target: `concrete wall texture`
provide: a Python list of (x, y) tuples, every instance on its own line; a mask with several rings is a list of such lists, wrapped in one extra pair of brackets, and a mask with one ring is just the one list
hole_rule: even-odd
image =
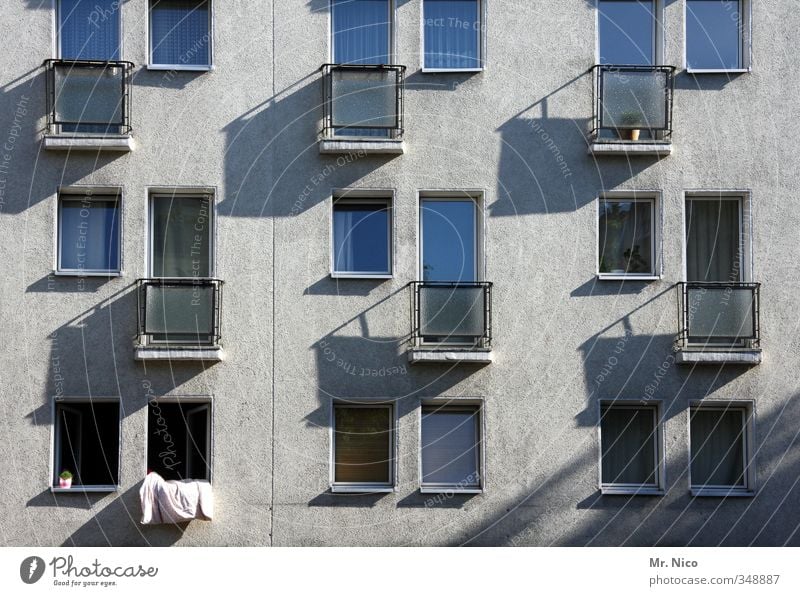
[[(147, 69), (146, 0), (122, 0), (123, 59), (133, 61), (132, 120), (136, 149), (129, 153), (45, 151), (41, 145), (46, 113), (44, 60), (55, 56), (51, 0), (13, 0), (0, 13), (0, 113), (3, 144), (0, 301), (3, 480), (0, 486), (0, 545), (77, 545), (800, 545), (798, 344), (797, 239), (800, 212), (793, 203), (800, 173), (793, 140), (800, 136), (797, 102), (800, 67), (793, 43), (800, 20), (794, 1), (753, 2), (753, 72), (737, 75), (689, 75), (683, 70), (684, 0), (664, 2), (664, 64), (677, 65), (672, 156), (594, 157), (586, 152), (593, 103), (590, 68), (596, 61), (596, 8), (593, 0), (486, 2), (486, 70), (472, 74), (420, 72), (420, 0), (395, 0), (395, 63), (406, 65), (404, 155), (320, 155), (317, 143), (322, 118), (320, 65), (329, 61), (329, 0), (231, 0), (214, 2), (214, 71), (166, 73)], [(216, 276), (225, 280), (223, 330), (224, 362), (135, 362), (136, 279), (147, 275), (145, 237), (148, 187), (212, 187), (216, 198)], [(683, 278), (684, 192), (733, 188), (751, 193), (753, 280), (761, 283), (762, 364), (681, 366), (674, 363), (673, 341), (678, 331), (676, 283)], [(492, 365), (409, 365), (409, 282), (417, 279), (418, 191), (425, 189), (481, 189), (484, 193), (486, 279), (494, 283)], [(147, 404), (152, 395), (213, 397), (213, 488), (217, 507), (214, 521), (155, 527), (140, 527), (138, 493), (144, 474)], [(53, 494), (50, 489), (52, 405), (55, 396), (119, 396), (122, 408), (120, 489), (112, 494)], [(688, 490), (688, 403), (704, 398), (755, 400), (756, 495), (745, 498), (694, 498)], [(661, 401), (665, 416), (666, 493), (662, 496), (608, 496), (598, 491), (598, 401), (642, 398), (644, 394)], [(336, 397), (393, 399), (397, 412), (397, 491), (378, 495), (331, 494), (329, 487), (331, 403)], [(420, 402), (435, 397), (482, 398), (485, 410), (485, 491), (478, 495), (424, 495), (418, 489)], [(108, 279), (53, 276), (54, 220), (58, 188), (71, 185), (120, 186), (123, 193), (123, 276)], [(331, 192), (354, 187), (394, 191), (394, 278), (387, 280), (335, 280), (329, 275)], [(597, 195), (618, 190), (660, 191), (662, 278), (645, 282), (597, 281)], [(390, 377), (355, 374), (340, 362), (368, 371), (397, 368)]]

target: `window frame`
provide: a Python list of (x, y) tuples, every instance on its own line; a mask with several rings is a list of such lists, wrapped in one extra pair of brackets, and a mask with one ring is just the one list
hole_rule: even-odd
[(740, 64), (739, 68), (729, 69), (721, 68), (690, 68), (688, 52), (688, 0), (684, 0), (683, 5), (683, 66), (686, 72), (694, 75), (701, 74), (735, 74), (752, 72), (752, 0), (738, 0), (740, 20), (739, 59)]
[[(54, 221), (54, 253), (53, 274), (57, 276), (70, 277), (98, 277), (107, 278), (120, 277), (124, 275), (123, 263), (124, 255), (123, 245), (124, 235), (123, 229), (124, 213), (123, 188), (119, 186), (106, 187), (92, 186), (65, 186), (58, 189), (56, 195)], [(61, 214), (62, 200), (105, 200), (106, 196), (116, 196), (117, 208), (117, 237), (118, 267), (114, 269), (103, 270), (62, 268), (61, 264), (62, 252), (61, 242), (62, 236), (62, 219)]]
[[(666, 48), (665, 17), (664, 0), (652, 0), (654, 4), (653, 35), (653, 59), (652, 64), (646, 66), (657, 66), (665, 64), (666, 60)], [(606, 64), (601, 61), (600, 38), (600, 3), (604, 0), (594, 0), (595, 16), (595, 64)], [(615, 65), (612, 63), (606, 63), (610, 65)]]
[[(216, 258), (217, 236), (217, 216), (216, 189), (212, 187), (148, 187), (146, 191), (145, 214), (145, 240), (144, 244), (145, 256), (145, 268), (148, 277), (155, 279), (177, 279), (170, 277), (154, 277), (152, 264), (153, 250), (153, 233), (152, 226), (154, 222), (153, 211), (153, 201), (167, 199), (175, 197), (195, 198), (199, 199), (206, 198), (209, 203), (209, 211), (211, 222), (209, 234), (209, 276), (197, 279), (213, 279), (217, 276)], [(193, 277), (185, 277), (180, 279), (193, 279)]]
[[(61, 29), (60, 25), (61, 21), (62, 0), (52, 0), (53, 6), (52, 15), (53, 13), (53, 37), (54, 55), (59, 59), (63, 59), (61, 44)], [(120, 1), (114, 12), (116, 13), (118, 21), (119, 33), (119, 60), (124, 60), (124, 41), (125, 37), (124, 20), (122, 17), (123, 6), (124, 2)]]
[[(596, 203), (595, 226), (596, 233), (595, 244), (595, 275), (598, 280), (607, 281), (656, 281), (662, 279), (663, 275), (662, 253), (663, 247), (661, 230), (663, 223), (663, 203), (661, 191), (652, 190), (632, 191), (625, 191), (603, 192), (599, 194)], [(651, 271), (647, 273), (604, 273), (600, 271), (600, 263), (601, 251), (600, 244), (601, 232), (600, 227), (601, 207), (604, 202), (649, 202), (651, 206), (651, 227), (652, 231), (651, 244), (651, 252), (652, 258)]]
[[(598, 488), (603, 495), (661, 496), (666, 494), (666, 438), (664, 430), (663, 400), (648, 400), (645, 404), (642, 400), (620, 399), (599, 400), (598, 407), (597, 437), (598, 443)], [(653, 440), (655, 444), (654, 457), (654, 467), (656, 475), (656, 484), (604, 483), (602, 463), (603, 457), (603, 447), (602, 424), (603, 411), (608, 408), (614, 408), (640, 410), (649, 409), (653, 411), (655, 434)]]
[[(51, 419), (49, 469), (49, 480), (50, 492), (55, 493), (117, 493), (121, 488), (123, 471), (122, 460), (123, 444), (122, 421), (122, 404), (120, 398), (111, 396), (100, 397), (54, 396), (51, 400)], [(74, 405), (87, 404), (91, 405), (95, 403), (116, 403), (118, 410), (118, 423), (117, 427), (118, 441), (117, 458), (118, 464), (116, 485), (73, 485), (69, 488), (62, 488), (55, 483), (58, 475), (56, 463), (60, 460), (60, 446), (58, 442), (58, 408), (60, 404)]]
[[(389, 4), (389, 15), (390, 17), (388, 51), (390, 64), (394, 64), (397, 54), (397, 33), (396, 35), (397, 20), (396, 16), (397, 0), (387, 0)], [(334, 0), (327, 0), (328, 14), (328, 24), (327, 28), (328, 34), (328, 62), (332, 64), (336, 64), (334, 42), (335, 38), (333, 12), (334, 14)]]
[(208, 479), (191, 479), (198, 481), (204, 481), (213, 486), (215, 441), (215, 426), (214, 421), (215, 401), (212, 395), (163, 395), (157, 396), (151, 394), (147, 396), (144, 428), (143, 447), (143, 469), (142, 478), (146, 477), (149, 469), (148, 450), (150, 434), (149, 429), (150, 408), (153, 403), (160, 404), (170, 404), (193, 405), (197, 406), (206, 405), (208, 409), (207, 459)]
[[(418, 430), (418, 454), (417, 458), (419, 493), (424, 494), (483, 494), (486, 489), (486, 427), (485, 404), (482, 398), (436, 398), (421, 400), (419, 409)], [(424, 483), (422, 451), (422, 430), (424, 410), (433, 407), (445, 410), (449, 409), (462, 410), (470, 409), (476, 412), (477, 460), (478, 482), (477, 486), (463, 486), (458, 483)]]
[(752, 201), (751, 190), (736, 190), (722, 189), (716, 190), (700, 189), (698, 190), (687, 190), (683, 192), (681, 237), (682, 247), (682, 280), (688, 283), (687, 262), (688, 255), (686, 209), (688, 200), (732, 200), (736, 199), (739, 203), (739, 227), (741, 252), (740, 257), (740, 283), (750, 283), (754, 278), (753, 228), (752, 213)]
[(208, 16), (208, 64), (202, 65), (174, 64), (162, 64), (153, 62), (153, 37), (152, 30), (153, 20), (151, 12), (153, 4), (156, 0), (148, 0), (145, 4), (145, 19), (147, 35), (147, 61), (146, 70), (169, 71), (207, 72), (215, 69), (214, 57), (215, 41), (215, 0), (207, 0), (209, 5)]
[(479, 67), (467, 68), (434, 68), (425, 66), (425, 4), (426, 0), (420, 0), (420, 72), (424, 73), (478, 73), (486, 70), (487, 32), (487, 17), (488, 13), (487, 6), (488, 0), (475, 0), (478, 4), (478, 14), (480, 25), (478, 32), (478, 57)]
[[(335, 189), (331, 195), (329, 221), (329, 269), (330, 277), (334, 279), (373, 279), (378, 280), (394, 278), (395, 259), (394, 250), (395, 226), (395, 191), (390, 189)], [(372, 273), (355, 271), (349, 272), (336, 270), (335, 226), (334, 221), (336, 204), (340, 202), (353, 204), (386, 203), (389, 217), (387, 223), (388, 263), (388, 271)]]
[[(329, 435), (329, 486), (331, 493), (353, 493), (357, 494), (372, 493), (391, 493), (397, 490), (398, 453), (397, 442), (398, 431), (397, 408), (394, 402), (383, 400), (360, 399), (356, 400), (332, 399), (330, 406)], [(336, 454), (336, 434), (335, 419), (336, 409), (341, 407), (356, 409), (385, 408), (389, 409), (389, 463), (389, 482), (385, 483), (343, 482), (337, 482), (335, 478)]]
[[(689, 491), (693, 497), (753, 497), (757, 493), (755, 451), (756, 438), (755, 423), (756, 413), (755, 400), (705, 399), (690, 401), (687, 411), (687, 467)], [(695, 485), (692, 481), (692, 450), (691, 429), (692, 413), (700, 409), (723, 411), (741, 410), (743, 417), (743, 427), (744, 431), (742, 435), (744, 460), (743, 487), (718, 485)]]

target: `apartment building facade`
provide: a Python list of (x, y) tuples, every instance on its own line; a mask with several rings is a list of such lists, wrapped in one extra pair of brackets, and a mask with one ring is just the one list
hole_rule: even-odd
[[(3, 12), (1, 199), (2, 263), (0, 306), (5, 331), (1, 365), (6, 468), (0, 503), (0, 542), (5, 545), (528, 545), (800, 545), (796, 308), (793, 192), (800, 168), (792, 155), (799, 74), (791, 43), (800, 18), (787, 0), (589, 0), (509, 2), (481, 0), (14, 0)], [(214, 520), (143, 527), (138, 489), (151, 470), (168, 479), (209, 481), (214, 495)], [(63, 470), (74, 473), (70, 488), (58, 482)]]

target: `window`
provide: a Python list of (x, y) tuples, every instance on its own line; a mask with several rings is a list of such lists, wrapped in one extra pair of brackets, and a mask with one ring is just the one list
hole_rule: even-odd
[(650, 494), (663, 492), (664, 482), (661, 425), (658, 405), (643, 406), (624, 402), (616, 401), (608, 404), (601, 404), (600, 433), (601, 456), (600, 469), (600, 481), (601, 491), (605, 494)]
[(332, 52), (333, 62), (339, 64), (355, 64), (370, 65), (391, 64), (392, 24), (392, 0), (332, 0)]
[(659, 20), (657, 16), (660, 9), (660, 0), (598, 0), (598, 26), (599, 42), (598, 47), (600, 64), (631, 65), (653, 65), (658, 63), (659, 57), (660, 32), (657, 24)]
[(423, 0), (424, 70), (479, 70), (482, 66), (482, 24), (481, 13), (482, 9), (480, 0)]
[(333, 251), (332, 276), (337, 277), (390, 277), (392, 273), (392, 235), (391, 198), (368, 198), (335, 198), (333, 204)]
[(689, 71), (737, 71), (749, 69), (749, 24), (750, 4), (749, 0), (686, 0), (686, 66)]
[(57, 6), (59, 57), (66, 60), (120, 60), (121, 50), (120, 36), (121, 4), (118, 0), (59, 0)]
[(151, 198), (150, 223), (151, 240), (150, 263), (150, 272), (153, 277), (178, 278), (207, 278), (213, 276), (213, 243), (212, 239), (213, 209), (212, 197), (208, 195), (155, 194)]
[(478, 200), (462, 194), (460, 196), (422, 197), (420, 205), (420, 224), (422, 229), (421, 264), (422, 281), (439, 282), (478, 282), (479, 272), (478, 252), (479, 214)]
[(459, 405), (430, 405), (422, 407), (421, 433), (421, 492), (439, 492), (443, 490), (459, 492), (477, 492), (481, 490), (482, 484), (481, 455), (481, 426), (479, 406)]
[(685, 213), (686, 249), (686, 277), (688, 282), (738, 282), (744, 280), (744, 246), (742, 230), (742, 199), (738, 197), (714, 195), (696, 196), (687, 197)]
[(651, 278), (657, 276), (656, 259), (657, 252), (655, 226), (655, 199), (601, 197), (599, 201), (599, 252), (598, 273), (601, 278), (636, 277)]
[(68, 470), (73, 476), (72, 481), (72, 489), (93, 488), (97, 490), (115, 490), (119, 482), (119, 457), (120, 413), (119, 402), (115, 400), (95, 400), (86, 401), (70, 400), (58, 400), (55, 405), (53, 487), (59, 487), (59, 474)]
[(80, 275), (91, 274), (114, 274), (120, 272), (120, 221), (119, 196), (115, 194), (88, 194), (63, 194), (59, 196), (58, 211), (57, 272)]
[(211, 22), (212, 14), (209, 0), (151, 0), (150, 7), (150, 66), (168, 67), (177, 70), (207, 70), (212, 63), (211, 58)]
[(211, 480), (211, 405), (209, 401), (174, 400), (151, 401), (148, 405), (147, 472), (156, 472), (167, 480)]
[(752, 494), (754, 489), (754, 472), (752, 462), (752, 443), (753, 425), (752, 404), (747, 402), (719, 402), (702, 404), (690, 408), (690, 485), (693, 494), (700, 496), (730, 496), (738, 494)]
[(394, 434), (393, 407), (388, 404), (349, 404), (335, 403), (333, 409), (333, 453), (332, 490), (336, 492), (391, 491), (394, 484)]

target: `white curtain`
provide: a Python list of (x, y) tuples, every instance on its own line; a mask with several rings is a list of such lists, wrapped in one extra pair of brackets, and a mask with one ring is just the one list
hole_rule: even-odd
[(120, 10), (117, 6), (118, 0), (59, 0), (58, 11), (59, 27), (58, 34), (62, 59), (103, 60), (120, 60)]
[(151, 28), (152, 60), (154, 64), (179, 65), (206, 65), (210, 63), (209, 50), (210, 42), (209, 19), (209, 2), (205, 0), (153, 0), (151, 7)]
[(424, 0), (424, 37), (425, 67), (430, 68), (480, 68), (480, 0)]
[(389, 0), (332, 0), (333, 46), (333, 61), (339, 64), (390, 64), (391, 16), (390, 11), (391, 5)]

